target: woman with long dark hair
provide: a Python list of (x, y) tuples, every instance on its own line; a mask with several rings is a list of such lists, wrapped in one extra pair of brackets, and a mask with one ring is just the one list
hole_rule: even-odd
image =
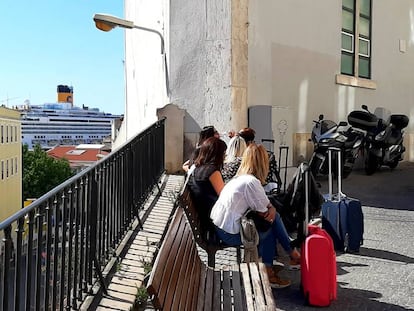
[(220, 193), (224, 186), (224, 182), (220, 171), (223, 165), (225, 153), (227, 147), (224, 141), (215, 137), (210, 137), (201, 144), (197, 158), (194, 161), (194, 166), (190, 171), (188, 183), (192, 195), (197, 207), (199, 207), (199, 213), (205, 230), (211, 229), (211, 221), (209, 216), (211, 209), (217, 200)]

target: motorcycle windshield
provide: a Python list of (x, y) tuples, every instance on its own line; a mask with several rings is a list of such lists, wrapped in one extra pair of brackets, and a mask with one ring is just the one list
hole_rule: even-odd
[(382, 124), (387, 125), (389, 124), (390, 117), (391, 115), (391, 111), (385, 108), (381, 107), (377, 107), (374, 112), (374, 113), (378, 118), (383, 120)]
[(323, 120), (321, 123), (321, 134), (325, 133), (326, 132), (336, 126), (336, 123), (330, 120)]

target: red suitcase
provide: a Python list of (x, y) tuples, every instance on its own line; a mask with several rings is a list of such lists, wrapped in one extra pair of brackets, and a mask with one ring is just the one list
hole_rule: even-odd
[[(309, 214), (308, 209), (308, 191), (305, 191), (306, 200), (305, 209), (305, 234), (306, 238), (301, 247), (301, 284), (306, 303), (313, 306), (329, 306), (332, 300), (336, 300), (337, 294), (336, 269), (336, 257), (332, 239), (326, 231), (315, 225), (308, 225)], [(308, 189), (308, 173), (305, 174), (305, 188)]]

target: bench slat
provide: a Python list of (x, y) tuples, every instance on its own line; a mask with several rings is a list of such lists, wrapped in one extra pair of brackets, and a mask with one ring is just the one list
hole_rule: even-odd
[(213, 295), (213, 309), (211, 310), (221, 310), (221, 290), (222, 286), (221, 281), (221, 271), (219, 270), (214, 270), (214, 275), (213, 288), (214, 286)]
[[(185, 229), (185, 219), (181, 218), (180, 226), (181, 230), (177, 232), (177, 235), (170, 249), (168, 258), (163, 267), (164, 271), (159, 291), (159, 298), (163, 305), (167, 305), (170, 306), (175, 297), (175, 293), (177, 281), (177, 279), (180, 274), (181, 262), (185, 260), (187, 255), (185, 252), (188, 239), (191, 239), (191, 235), (189, 231)], [(178, 235), (181, 233), (181, 236)]]
[(199, 293), (197, 301), (197, 311), (203, 311), (205, 298), (206, 288), (207, 268), (205, 265), (202, 265), (201, 269), (199, 287)]
[(263, 287), (264, 293), (265, 299), (266, 297), (267, 310), (271, 311), (276, 310), (276, 306), (273, 294), (268, 277), (265, 266), (263, 263), (259, 263), (259, 270)]
[(232, 276), (228, 267), (224, 267), (223, 270), (222, 284), (223, 294), (222, 303), (223, 301), (223, 311), (228, 311), (232, 310), (232, 301), (231, 284), (231, 280)]
[[(191, 280), (196, 281), (196, 276), (193, 274), (198, 274), (193, 268), (197, 260), (195, 255), (194, 249), (195, 247), (194, 242), (191, 236), (185, 237), (187, 240), (185, 244), (184, 257), (175, 257), (175, 263), (181, 267), (176, 282), (170, 282), (170, 286), (175, 286), (175, 294), (172, 301), (170, 300), (166, 300), (165, 305), (172, 305), (173, 310), (177, 308), (181, 305), (186, 305), (191, 304), (191, 300), (193, 295), (197, 295), (197, 292), (193, 293), (195, 292), (194, 286), (189, 286)], [(183, 266), (182, 262), (186, 262), (187, 264)]]
[(232, 285), (233, 289), (234, 305), (234, 310), (247, 310), (245, 306), (246, 306), (246, 299), (244, 294), (242, 290), (240, 267), (237, 265), (233, 265), (232, 268)]
[[(149, 295), (153, 297), (153, 306), (160, 309), (163, 303), (159, 298), (160, 289), (163, 284), (164, 280), (163, 281), (165, 267), (165, 263), (168, 259), (170, 255), (171, 247), (176, 237), (182, 235), (182, 231), (184, 228), (180, 226), (181, 221), (183, 213), (178, 209), (166, 235), (157, 257), (153, 266), (152, 272), (149, 279), (147, 287), (147, 291)], [(176, 234), (179, 232), (180, 230), (180, 234)]]
[(207, 266), (206, 275), (205, 295), (204, 304), (204, 310), (209, 311), (213, 311), (212, 307), (213, 307), (212, 303), (214, 290), (214, 271), (212, 268), (208, 267)]
[[(201, 294), (199, 287), (197, 285), (200, 281), (201, 270), (202, 268), (202, 263), (198, 255), (198, 252), (194, 241), (192, 238), (192, 242), (191, 257), (195, 259), (191, 261), (194, 264), (186, 263), (187, 269), (189, 272), (185, 277), (184, 281), (183, 290), (186, 291), (187, 295), (185, 302), (182, 303), (183, 306), (187, 306), (186, 310), (196, 310), (198, 296)], [(181, 307), (180, 310), (184, 310)]]
[(266, 311), (266, 304), (261, 284), (261, 280), (258, 271), (258, 267), (256, 263), (249, 263), (251, 264), (247, 264), (250, 274), (250, 279), (252, 287), (252, 294), (255, 300), (255, 302), (256, 310), (261, 311)]
[(242, 277), (243, 282), (243, 286), (245, 290), (246, 296), (247, 309), (252, 310), (254, 310), (254, 305), (252, 292), (251, 281), (248, 267), (246, 263), (241, 263), (240, 266), (240, 270)]
[(240, 268), (242, 272), (242, 276), (248, 303), (248, 306), (253, 303), (255, 310), (261, 311), (272, 310), (276, 310), (276, 308), (273, 295), (267, 275), (266, 269), (263, 263), (253, 263), (244, 263), (240, 264)]

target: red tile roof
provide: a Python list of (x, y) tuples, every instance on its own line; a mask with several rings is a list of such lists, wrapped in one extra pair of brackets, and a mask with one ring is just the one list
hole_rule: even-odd
[(101, 159), (102, 156), (109, 154), (109, 152), (103, 151), (100, 149), (77, 149), (76, 146), (57, 146), (47, 151), (48, 155), (54, 158), (58, 158), (62, 159), (63, 158), (67, 159), (70, 163), (81, 162), (94, 162)]

